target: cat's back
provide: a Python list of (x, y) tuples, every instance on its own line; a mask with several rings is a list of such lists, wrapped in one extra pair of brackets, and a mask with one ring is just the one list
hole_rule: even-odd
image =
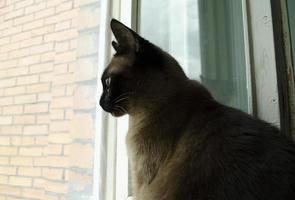
[[(183, 187), (188, 193), (192, 193), (204, 199), (243, 199), (247, 200), (256, 199), (268, 200), (277, 199), (283, 199), (287, 200), (295, 199), (295, 146), (293, 142), (282, 134), (277, 128), (265, 122), (240, 111), (220, 104), (214, 101), (210, 101), (203, 105), (203, 115), (197, 114), (193, 116), (190, 125), (190, 140), (193, 141), (188, 148), (187, 171), (186, 175), (182, 176), (182, 181), (189, 180), (191, 183)], [(193, 188), (189, 186), (194, 184), (198, 189), (199, 195)], [(203, 119), (202, 127), (199, 126)]]

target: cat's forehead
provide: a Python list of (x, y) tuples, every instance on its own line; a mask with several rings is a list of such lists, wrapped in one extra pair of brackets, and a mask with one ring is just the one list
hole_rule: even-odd
[(110, 64), (109, 64), (107, 69), (108, 73), (112, 74), (113, 73), (119, 73), (127, 69), (132, 63), (132, 58), (129, 58), (125, 56), (114, 56), (111, 61)]

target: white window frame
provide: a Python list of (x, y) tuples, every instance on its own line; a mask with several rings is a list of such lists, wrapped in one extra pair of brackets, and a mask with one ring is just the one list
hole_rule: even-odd
[[(125, 142), (125, 137), (128, 127), (128, 117), (125, 117), (117, 119), (102, 111), (98, 103), (97, 103), (96, 122), (96, 135), (95, 146), (96, 147), (94, 166), (93, 191), (93, 200), (126, 200), (128, 197), (128, 161)], [(109, 25), (112, 18), (116, 18), (131, 28), (132, 18), (132, 0), (103, 0), (101, 4), (101, 16), (99, 50), (98, 77), (100, 77), (112, 56), (113, 51), (110, 47), (111, 41), (114, 40)], [(100, 79), (98, 79), (97, 86), (97, 102), (99, 101), (102, 90)]]
[(279, 127), (280, 125), (280, 116), (278, 90), (275, 51), (274, 37), (271, 4), (271, 0), (243, 0), (247, 15), (247, 19), (246, 23), (249, 28), (248, 32), (249, 44), (249, 49), (251, 76), (253, 93), (253, 113), (260, 118)]
[[(280, 118), (276, 68), (275, 51), (272, 20), (271, 5), (270, 0), (242, 0), (243, 10), (244, 31), (247, 85), (248, 91), (249, 113), (253, 114), (280, 127)], [(118, 120), (103, 112), (98, 104), (97, 108), (96, 129), (97, 131), (95, 145), (100, 148), (96, 150), (94, 171), (93, 200), (122, 200), (131, 199), (128, 196), (128, 160), (126, 156), (125, 141), (124, 137), (127, 130), (126, 126), (128, 118)], [(111, 18), (115, 18), (121, 21), (128, 26), (136, 30), (137, 22), (137, 18), (138, 0), (103, 0), (101, 6), (101, 23), (99, 55), (99, 64), (98, 77), (100, 77), (112, 54), (110, 44), (112, 39), (109, 24)], [(102, 89), (100, 81), (98, 79), (97, 100), (99, 100)]]

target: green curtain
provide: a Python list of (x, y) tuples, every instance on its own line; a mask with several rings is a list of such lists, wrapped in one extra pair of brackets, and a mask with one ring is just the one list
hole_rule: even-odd
[(293, 0), (287, 0), (288, 13), (289, 19), (289, 24), (291, 40), (292, 51), (293, 61), (293, 66), (294, 78), (295, 76), (295, 70), (294, 66), (295, 60), (295, 1)]
[(223, 103), (243, 110), (247, 112), (248, 110), (248, 99), (245, 58), (245, 52), (243, 28), (243, 21), (241, 0), (199, 0), (200, 35), (201, 55), (201, 63), (202, 71), (201, 80), (213, 94), (216, 99)]

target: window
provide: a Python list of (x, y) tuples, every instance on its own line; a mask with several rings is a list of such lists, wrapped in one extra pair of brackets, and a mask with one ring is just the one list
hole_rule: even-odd
[(112, 36), (109, 25), (110, 18), (116, 18), (140, 33), (145, 37), (176, 57), (189, 77), (200, 81), (209, 89), (217, 99), (225, 104), (239, 108), (278, 126), (291, 128), (295, 137), (295, 13), (295, 0), (88, 0), (84, 1), (72, 0), (0, 0), (0, 184), (0, 199), (40, 199), (125, 200), (132, 196), (126, 151), (125, 138), (128, 126), (128, 116), (116, 119), (102, 111), (97, 100), (102, 92), (100, 77), (112, 54), (111, 44)]
[[(291, 0), (287, 0), (287, 5), (289, 21), (289, 25), (291, 40), (293, 62), (294, 65), (295, 59), (295, 13), (291, 11), (294, 11), (295, 7), (295, 2)], [(293, 70), (294, 74), (294, 78), (295, 77), (295, 73)]]
[[(180, 63), (186, 73), (190, 78), (199, 80), (212, 92), (216, 99), (223, 103), (243, 110), (249, 112), (248, 95), (247, 80), (245, 53), (242, 2), (241, 0), (222, 0), (218, 1), (212, 0), (164, 0), (160, 2), (153, 0), (149, 1), (139, 1), (138, 30), (144, 37), (163, 48), (174, 56)], [(151, 13), (157, 13), (155, 17), (150, 17)]]
[[(280, 125), (280, 118), (276, 68), (271, 7), (270, 2), (266, 0), (259, 1), (253, 0), (222, 0), (218, 1), (210, 0), (164, 0), (160, 1), (152, 0), (147, 1), (139, 0), (115, 0), (106, 2), (108, 9), (104, 21), (105, 43), (101, 45), (110, 53), (103, 55), (105, 59), (101, 66), (105, 66), (111, 54), (110, 46), (111, 34), (108, 24), (111, 17), (116, 18), (133, 28), (144, 37), (170, 53), (178, 60), (190, 78), (199, 80), (212, 92), (216, 99), (228, 105), (238, 108), (255, 115), (278, 126)], [(114, 119), (108, 116), (102, 116), (106, 123), (103, 133), (105, 145), (101, 154), (101, 172), (103, 176), (100, 193), (103, 200), (125, 200), (133, 196), (130, 187), (130, 175), (128, 171), (128, 161), (125, 146), (125, 136), (128, 125), (128, 118)]]

